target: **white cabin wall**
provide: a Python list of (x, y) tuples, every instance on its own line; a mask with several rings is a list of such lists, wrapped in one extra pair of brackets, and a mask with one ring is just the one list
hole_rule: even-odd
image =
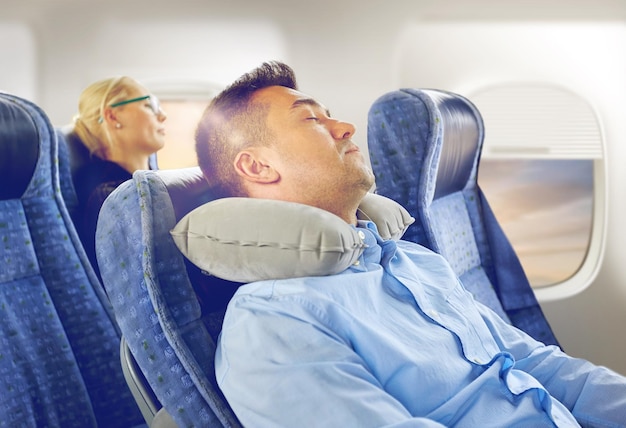
[[(127, 2), (123, 0), (111, 0), (105, 4), (92, 0), (33, 0), (27, 3), (19, 0), (10, 0), (3, 7), (4, 19), (14, 18), (25, 22), (35, 30), (38, 46), (39, 73), (35, 87), (35, 100), (44, 107), (55, 124), (65, 123), (74, 114), (76, 101), (82, 88), (96, 79), (116, 73), (124, 73), (151, 80), (150, 68), (154, 70), (157, 78), (164, 75), (186, 77), (191, 76), (216, 81), (215, 58), (204, 51), (214, 51), (225, 39), (202, 40), (200, 31), (187, 38), (175, 30), (187, 26), (210, 27), (216, 22), (241, 24), (245, 20), (267, 22), (285, 35), (284, 57), (297, 71), (301, 88), (328, 105), (335, 116), (354, 122), (358, 127), (357, 142), (364, 147), (367, 109), (374, 99), (386, 91), (395, 89), (394, 72), (391, 68), (398, 32), (412, 22), (480, 20), (569, 19), (614, 19), (624, 0), (572, 0), (565, 11), (557, 0), (523, 2), (492, 0), (444, 0), (437, 2), (422, 0), (373, 1), (365, 4), (357, 0), (319, 0), (314, 3), (277, 0), (259, 2), (252, 0), (238, 0), (230, 2), (187, 0), (172, 2), (163, 0)], [(143, 25), (162, 22), (168, 29), (154, 44), (133, 42), (132, 23), (137, 23), (137, 31)], [(116, 28), (116, 24), (122, 24), (107, 39), (106, 31)], [(173, 48), (180, 38), (184, 49)], [(242, 67), (242, 73), (251, 67)]]
[[(115, 11), (96, 11), (87, 4), (73, 14), (59, 8), (50, 10), (47, 16), (53, 16), (54, 28), (45, 28), (47, 36), (42, 38), (43, 61), (47, 66), (46, 80), (55, 84), (45, 85), (40, 93), (40, 101), (55, 124), (68, 122), (75, 111), (78, 97), (83, 88), (98, 79), (123, 74), (132, 76), (150, 88), (150, 83), (156, 81), (199, 81), (224, 85), (269, 57), (285, 60), (285, 41), (287, 37), (273, 21), (260, 17), (231, 17), (212, 12), (207, 5), (186, 8), (177, 3), (161, 7), (156, 6), (125, 10), (125, 15)], [(42, 26), (48, 27), (52, 24), (47, 21)], [(243, 48), (235, 50), (237, 44)]]
[[(6, 21), (0, 24), (0, 52), (2, 52), (3, 57), (0, 63), (0, 90), (15, 94), (19, 93), (26, 98), (31, 99), (35, 96), (36, 90), (36, 80), (38, 72), (36, 60), (36, 44), (34, 34), (30, 27), (22, 22), (16, 21)], [(17, 68), (20, 72), (18, 73), (14, 72)]]

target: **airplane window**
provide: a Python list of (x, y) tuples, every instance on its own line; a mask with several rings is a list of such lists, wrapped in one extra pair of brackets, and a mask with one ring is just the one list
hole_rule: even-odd
[(483, 159), (480, 164), (479, 183), (507, 236), (516, 250), (533, 287), (541, 287), (562, 282), (576, 273), (584, 261), (591, 237), (593, 192), (593, 165), (591, 160), (541, 160), (535, 159), (513, 160), (495, 160)]
[(157, 160), (159, 169), (173, 169), (197, 166), (197, 161), (195, 151), (195, 130), (203, 112), (215, 95), (219, 93), (223, 86), (211, 81), (183, 79), (145, 79), (146, 85), (160, 99), (161, 107), (168, 117), (165, 123), (166, 131), (165, 144), (163, 148), (157, 152)]
[(204, 110), (208, 104), (210, 100), (182, 99), (167, 99), (161, 101), (162, 108), (167, 113), (165, 146), (157, 153), (158, 164), (160, 169), (170, 169), (197, 166), (197, 161), (195, 151), (195, 142), (194, 138), (196, 126)]
[(602, 215), (605, 187), (603, 176), (603, 149), (601, 128), (593, 110), (581, 97), (561, 88), (549, 85), (517, 84), (493, 86), (476, 91), (469, 97), (481, 112), (485, 125), (485, 139), (479, 171), (478, 180), (498, 219), (516, 251), (533, 287), (539, 288), (571, 281), (588, 283), (590, 266), (597, 264), (600, 254), (598, 240), (602, 240)]

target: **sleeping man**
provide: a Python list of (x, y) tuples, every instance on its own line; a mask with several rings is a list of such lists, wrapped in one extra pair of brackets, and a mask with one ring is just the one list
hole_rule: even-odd
[(575, 426), (612, 427), (626, 426), (626, 378), (610, 370), (566, 355), (557, 347), (543, 345), (501, 319), (498, 315), (473, 299), (441, 256), (414, 243), (382, 239), (374, 223), (357, 219), (357, 208), (374, 183), (374, 177), (359, 147), (352, 141), (355, 126), (332, 117), (325, 106), (298, 90), (293, 71), (285, 64), (270, 61), (241, 77), (214, 99), (202, 117), (196, 133), (196, 144), (201, 170), (221, 195), (295, 202), (330, 212), (358, 231), (364, 245), (358, 260), (338, 274), (258, 281), (240, 287), (228, 306), (218, 346), (215, 367), (218, 384), (242, 424), (251, 427), (414, 427), (466, 426), (471, 427), (566, 427)]

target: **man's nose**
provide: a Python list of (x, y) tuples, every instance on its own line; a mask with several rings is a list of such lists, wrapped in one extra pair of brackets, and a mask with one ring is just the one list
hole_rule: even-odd
[(334, 138), (340, 140), (349, 139), (356, 131), (356, 126), (348, 122), (344, 122), (338, 120), (334, 122), (332, 129), (332, 134)]

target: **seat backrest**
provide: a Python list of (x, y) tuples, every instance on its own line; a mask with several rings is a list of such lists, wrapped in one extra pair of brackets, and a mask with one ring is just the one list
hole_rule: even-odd
[(457, 94), (439, 90), (401, 89), (383, 95), (372, 104), (368, 116), (368, 145), (372, 167), (376, 178), (377, 193), (395, 200), (405, 207), (416, 220), (404, 235), (404, 239), (419, 243), (443, 255), (449, 262), (465, 286), (474, 296), (514, 325), (546, 344), (557, 344), (556, 339), (537, 301), (517, 256), (496, 219), (477, 182), (477, 174), (484, 136), (483, 122), (480, 113), (468, 99)]
[(22, 426), (77, 427), (102, 426), (131, 427), (144, 422), (124, 380), (118, 357), (120, 334), (113, 319), (111, 309), (87, 260), (61, 195), (58, 165), (58, 148), (54, 130), (44, 112), (33, 103), (10, 94), (0, 93), (0, 234), (2, 241), (0, 248), (0, 357), (0, 426)]
[[(180, 170), (136, 171), (132, 180), (120, 185), (107, 199), (102, 207), (96, 235), (98, 260), (105, 288), (114, 308), (118, 323), (132, 355), (156, 397), (178, 426), (241, 426), (219, 390), (215, 379), (213, 362), (217, 337), (227, 303), (239, 285), (205, 275), (187, 261), (176, 246), (169, 232), (185, 214), (213, 198), (199, 167)], [(200, 302), (197, 296), (211, 296), (209, 300)]]
[(77, 223), (75, 218), (78, 207), (78, 198), (74, 184), (74, 177), (77, 169), (87, 161), (89, 153), (87, 148), (76, 138), (72, 138), (71, 126), (56, 127), (55, 129), (58, 145), (59, 171), (61, 193), (69, 213), (75, 224)]

